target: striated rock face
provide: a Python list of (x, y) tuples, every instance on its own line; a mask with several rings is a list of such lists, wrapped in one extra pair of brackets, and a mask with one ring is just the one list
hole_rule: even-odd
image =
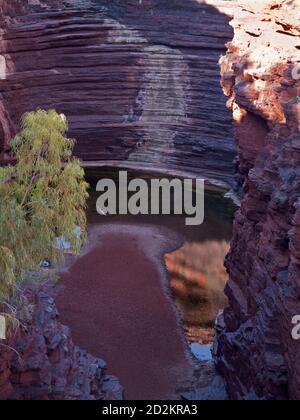
[(22, 324), (16, 336), (10, 338), (9, 343), (10, 347), (0, 346), (0, 400), (8, 399), (19, 400), (119, 400), (123, 398), (123, 390), (116, 378), (105, 374), (106, 365), (104, 361), (93, 357), (73, 344), (69, 329), (59, 323), (57, 310), (50, 292), (49, 285), (39, 290), (35, 288), (27, 288), (23, 298), (25, 306), (23, 309), (19, 303), (19, 316), (24, 317), (24, 311), (31, 313), (27, 321), (22, 320)]
[(218, 319), (217, 330), (216, 358), (219, 369), (226, 378), (230, 397), (238, 398), (300, 399), (300, 371), (299, 367), (300, 343), (292, 339), (292, 318), (300, 313), (300, 136), (300, 48), (299, 1), (266, 1), (254, 2), (250, 0), (242, 3), (232, 23), (235, 33), (234, 41), (228, 45), (228, 54), (221, 61), (224, 91), (230, 98), (228, 103), (233, 111), (236, 127), (236, 140), (238, 145), (240, 182), (243, 186), (243, 196), (242, 205), (236, 216), (232, 246), (226, 263), (230, 277), (226, 292), (229, 299), (229, 305)]
[(232, 2), (213, 0), (206, 3), (199, 0), (150, 0), (68, 0), (62, 1), (48, 0), (1, 1), (3, 11), (0, 26), (2, 30), (0, 41), (2, 76), (0, 82), (0, 150), (3, 159), (9, 159), (9, 139), (17, 130), (22, 113), (38, 108), (54, 108), (58, 111), (66, 114), (70, 123), (70, 135), (78, 140), (76, 152), (88, 165), (112, 164), (161, 171), (189, 173), (201, 175), (226, 185), (232, 185), (234, 169), (233, 160), (235, 156), (230, 112), (226, 110), (225, 103), (219, 84), (218, 59), (225, 50), (224, 44), (232, 38), (232, 30), (229, 25)]

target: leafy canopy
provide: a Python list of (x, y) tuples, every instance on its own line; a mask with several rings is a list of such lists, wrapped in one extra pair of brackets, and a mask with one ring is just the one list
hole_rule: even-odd
[[(16, 162), (15, 166), (0, 167), (0, 299), (9, 297), (17, 282), (25, 271), (35, 269), (43, 259), (48, 258), (56, 264), (62, 256), (62, 251), (55, 246), (57, 237), (64, 236), (71, 244), (74, 251), (78, 252), (86, 238), (86, 219), (85, 212), (87, 197), (87, 184), (84, 179), (84, 172), (80, 165), (79, 160), (73, 157), (72, 153), (75, 141), (66, 137), (67, 125), (66, 118), (53, 110), (47, 111), (40, 110), (25, 114), (22, 118), (22, 130), (11, 142), (12, 152)], [(77, 226), (81, 229), (83, 235), (79, 236)]]

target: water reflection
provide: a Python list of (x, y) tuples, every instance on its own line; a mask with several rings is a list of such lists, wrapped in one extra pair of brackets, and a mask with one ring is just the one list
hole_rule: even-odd
[[(145, 226), (167, 227), (176, 233), (182, 246), (177, 250), (165, 256), (165, 263), (169, 273), (171, 290), (176, 304), (182, 316), (184, 329), (189, 342), (204, 345), (213, 342), (214, 328), (214, 320), (217, 314), (226, 304), (226, 298), (224, 294), (224, 287), (227, 280), (227, 274), (224, 267), (224, 260), (229, 248), (232, 231), (232, 222), (235, 209), (230, 200), (224, 198), (222, 193), (212, 190), (206, 190), (205, 197), (205, 219), (203, 224), (199, 226), (185, 226), (185, 216), (173, 215), (146, 215), (133, 216), (129, 215), (107, 216), (100, 216), (96, 211), (96, 203), (97, 195), (95, 191), (95, 181), (108, 174), (107, 172), (92, 178), (91, 196), (87, 214), (89, 225), (102, 224), (126, 224), (135, 228), (139, 226)], [(143, 178), (143, 175), (131, 173), (131, 177)], [(110, 171), (109, 176), (114, 175)], [(144, 177), (149, 179), (150, 175)]]
[(199, 360), (202, 361), (208, 361), (212, 360), (212, 344), (201, 345), (197, 343), (192, 343), (190, 347), (191, 349), (192, 354)]
[(206, 344), (211, 342), (213, 338), (213, 328), (214, 320), (219, 310), (226, 305), (226, 298), (223, 291), (227, 280), (227, 275), (224, 265), (224, 259), (229, 249), (229, 242), (212, 240), (201, 243), (193, 242), (188, 242), (180, 249), (170, 254), (166, 255), (165, 259), (167, 268), (170, 274), (170, 281), (171, 287), (175, 301), (182, 314), (184, 327), (188, 340), (193, 343)]

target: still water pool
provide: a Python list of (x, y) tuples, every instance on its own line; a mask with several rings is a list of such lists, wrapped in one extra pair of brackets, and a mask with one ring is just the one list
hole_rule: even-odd
[(227, 303), (223, 292), (226, 281), (226, 274), (223, 262), (229, 248), (234, 208), (229, 200), (225, 199), (222, 193), (208, 188), (205, 194), (205, 220), (201, 226), (186, 226), (184, 217), (179, 215), (101, 216), (96, 210), (97, 191), (92, 177), (89, 205), (87, 211), (89, 231), (89, 242), (79, 257), (70, 259), (61, 274), (62, 289), (57, 301), (63, 321), (71, 327), (76, 344), (108, 362), (109, 372), (118, 376), (125, 386), (127, 399), (178, 399), (177, 390), (179, 381), (193, 376), (195, 359), (209, 360), (211, 343), (213, 339), (213, 326), (215, 315)]

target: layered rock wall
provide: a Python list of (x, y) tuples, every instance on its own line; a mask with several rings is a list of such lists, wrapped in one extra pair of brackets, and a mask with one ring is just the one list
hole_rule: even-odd
[(235, 33), (233, 42), (228, 45), (228, 53), (221, 61), (224, 91), (230, 98), (228, 104), (233, 112), (236, 128), (236, 139), (239, 156), (239, 180), (244, 189), (241, 209), (237, 212), (231, 249), (227, 262), (230, 278), (226, 291), (230, 303), (218, 320), (216, 354), (218, 367), (227, 380), (229, 395), (234, 398), (300, 399), (300, 372), (299, 368), (300, 342), (292, 339), (292, 318), (300, 313), (300, 136), (300, 30), (299, 19), (300, 1), (242, 1), (232, 23)]
[(53, 108), (67, 115), (70, 125), (70, 136), (77, 139), (76, 153), (89, 165), (121, 165), (140, 169), (197, 174), (226, 185), (232, 185), (234, 169), (233, 160), (235, 155), (230, 111), (226, 110), (225, 103), (219, 84), (218, 59), (225, 52), (224, 44), (233, 37), (229, 23), (233, 2), (218, 0), (206, 2), (199, 0), (159, 0), (64, 0), (22, 0), (23, 9), (18, 8), (20, 3), (2, 0), (2, 9), (0, 49), (2, 56), (3, 77), (0, 81), (0, 150), (3, 159), (9, 159), (9, 140), (18, 129), (19, 120), (23, 113), (38, 108)]

